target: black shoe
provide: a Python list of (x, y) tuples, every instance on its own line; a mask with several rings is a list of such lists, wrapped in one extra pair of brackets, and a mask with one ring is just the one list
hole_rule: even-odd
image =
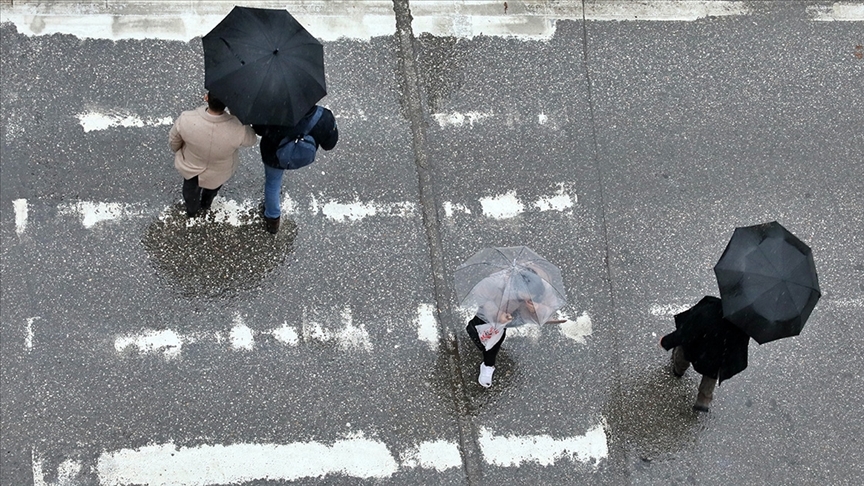
[(708, 413), (710, 409), (706, 406), (698, 404), (694, 404), (692, 408), (693, 408), (693, 411), (698, 412)]
[(265, 216), (264, 218), (267, 231), (272, 234), (276, 234), (278, 232), (280, 224), (280, 217), (274, 218), (269, 218)]

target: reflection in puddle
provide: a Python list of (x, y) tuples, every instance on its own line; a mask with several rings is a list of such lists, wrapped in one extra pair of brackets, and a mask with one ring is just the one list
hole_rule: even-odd
[[(293, 244), (297, 231), (295, 222), (283, 218), (279, 232), (275, 236), (266, 232), (257, 208), (228, 208), (226, 204), (216, 205), (221, 198), (217, 198), (212, 209), (193, 219), (187, 218), (182, 204), (176, 204), (167, 209), (148, 228), (142, 242), (155, 268), (168, 283), (186, 297), (215, 298), (231, 292), (255, 287), (266, 274), (284, 262), (287, 256), (293, 252)], [(226, 217), (226, 209), (231, 209), (230, 217)]]

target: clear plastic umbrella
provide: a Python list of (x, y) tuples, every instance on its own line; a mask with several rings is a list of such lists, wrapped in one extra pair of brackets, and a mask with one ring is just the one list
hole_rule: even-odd
[(559, 269), (526, 246), (489, 248), (479, 251), (456, 269), (454, 276), (456, 291), (461, 306), (475, 310), (477, 316), (489, 324), (498, 327), (516, 327), (528, 323), (543, 324), (566, 304), (566, 293)]

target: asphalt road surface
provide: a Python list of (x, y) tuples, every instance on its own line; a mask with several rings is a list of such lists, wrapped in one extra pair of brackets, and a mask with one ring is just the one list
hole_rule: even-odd
[[(286, 175), (282, 231), (274, 238), (265, 233), (257, 208), (264, 194), (259, 149), (243, 149), (241, 166), (203, 220), (187, 223), (166, 134), (179, 112), (199, 106), (203, 92), (203, 54), (191, 21), (197, 12), (150, 3), (133, 12), (109, 2), (88, 9), (2, 2), (2, 174), (0, 178), (2, 429), (2, 485), (409, 484), (655, 484), (852, 485), (864, 483), (864, 418), (860, 397), (864, 381), (864, 11), (862, 3), (780, 2), (411, 2), (294, 3), (299, 19), (324, 41), (329, 94), (322, 102), (337, 115), (341, 142), (309, 167)], [(801, 335), (761, 346), (751, 340), (749, 368), (718, 388), (710, 414), (693, 413), (698, 374), (673, 379), (658, 339), (674, 328), (671, 316), (717, 290), (712, 270), (734, 228), (777, 220), (812, 247), (823, 295)], [(476, 384), (480, 355), (463, 331), (471, 312), (456, 303), (451, 276), (458, 264), (483, 247), (527, 245), (561, 268), (569, 299), (558, 325), (526, 326), (507, 335), (490, 390)], [(230, 7), (211, 1), (199, 7), (215, 19)]]

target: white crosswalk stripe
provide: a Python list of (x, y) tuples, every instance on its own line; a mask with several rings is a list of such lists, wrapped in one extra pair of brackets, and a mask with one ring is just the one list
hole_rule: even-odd
[[(391, 477), (402, 470), (420, 468), (442, 472), (463, 466), (457, 442), (438, 439), (424, 441), (401, 452), (391, 451), (384, 442), (369, 437), (359, 430), (329, 444), (315, 441), (282, 444), (256, 443), (210, 444), (189, 447), (179, 446), (173, 443), (152, 444), (134, 449), (105, 450), (95, 459), (95, 474), (101, 486), (119, 486), (131, 484), (151, 486), (200, 486), (214, 484), (235, 484), (257, 480), (295, 480), (331, 474), (363, 479), (382, 479)], [(555, 438), (547, 434), (533, 435), (500, 434), (485, 426), (480, 430), (479, 441), (484, 461), (491, 466), (510, 467), (531, 463), (546, 466), (566, 461), (597, 466), (609, 455), (605, 427), (601, 421), (581, 435)], [(34, 484), (48, 486), (45, 476), (58, 477), (54, 485), (75, 484), (84, 470), (84, 458), (65, 459), (54, 472), (43, 470), (43, 461), (38, 451), (32, 451)]]

